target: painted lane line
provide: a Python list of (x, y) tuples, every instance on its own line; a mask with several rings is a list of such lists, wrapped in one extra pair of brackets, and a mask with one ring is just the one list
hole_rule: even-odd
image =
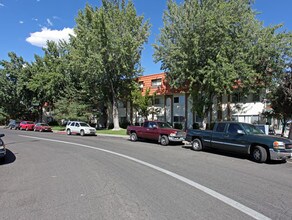
[(255, 219), (262, 220), (270, 220), (270, 218), (236, 201), (217, 192), (200, 184), (193, 181), (177, 174), (167, 170), (151, 164), (135, 158), (122, 154), (112, 151), (100, 148), (87, 145), (70, 142), (44, 138), (35, 137), (23, 135), (18, 135), (22, 137), (35, 139), (47, 141), (60, 143), (73, 145), (82, 147), (96, 150), (104, 152), (124, 158), (130, 160), (148, 167), (168, 175), (189, 185), (215, 198), (236, 209), (246, 214)]

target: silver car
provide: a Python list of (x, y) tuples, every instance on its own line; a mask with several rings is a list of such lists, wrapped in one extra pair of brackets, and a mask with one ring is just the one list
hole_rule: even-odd
[(88, 123), (77, 121), (71, 121), (67, 123), (66, 130), (67, 135), (76, 134), (80, 134), (81, 136), (88, 135), (96, 135), (96, 129), (87, 124)]

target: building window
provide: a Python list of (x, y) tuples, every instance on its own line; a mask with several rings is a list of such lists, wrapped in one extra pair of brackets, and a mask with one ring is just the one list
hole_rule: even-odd
[(252, 93), (253, 102), (259, 102), (260, 101), (260, 97), (259, 93), (254, 93), (253, 95)]
[(174, 97), (174, 103), (179, 103), (179, 97)]
[(161, 98), (155, 98), (154, 100), (154, 104), (161, 104), (160, 99)]
[(157, 120), (160, 121), (164, 121), (164, 116), (157, 116)]
[(154, 87), (158, 87), (162, 85), (161, 79), (155, 79), (151, 81), (151, 86)]
[(232, 96), (232, 102), (235, 103), (245, 103), (247, 100), (247, 98), (243, 95), (239, 93), (234, 93)]
[(141, 81), (138, 83), (139, 89), (143, 90), (144, 85), (143, 81)]
[(118, 103), (118, 107), (121, 108), (126, 108), (127, 104), (127, 102), (122, 102), (122, 101)]
[(184, 122), (185, 118), (184, 116), (174, 116), (174, 122)]
[(239, 93), (234, 93), (232, 96), (232, 102), (234, 103), (238, 103), (240, 101), (240, 97)]

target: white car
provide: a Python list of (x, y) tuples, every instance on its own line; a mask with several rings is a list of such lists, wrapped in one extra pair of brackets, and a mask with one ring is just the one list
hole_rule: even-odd
[(81, 136), (88, 135), (96, 135), (96, 129), (87, 124), (88, 123), (77, 121), (70, 121), (67, 123), (66, 130), (67, 135), (76, 134), (80, 134)]

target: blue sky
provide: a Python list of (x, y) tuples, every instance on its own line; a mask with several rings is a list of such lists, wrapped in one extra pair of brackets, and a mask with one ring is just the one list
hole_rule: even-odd
[[(34, 61), (34, 54), (43, 55), (41, 47), (47, 39), (54, 40), (61, 38), (66, 38), (75, 25), (75, 18), (79, 10), (84, 9), (86, 2), (94, 6), (100, 6), (100, 0), (18, 0), (0, 0), (0, 60), (8, 60), (7, 52), (15, 52), (18, 56), (22, 56), (28, 62)], [(155, 64), (153, 60), (153, 49), (151, 45), (155, 42), (159, 33), (159, 28), (163, 27), (162, 18), (163, 11), (166, 9), (166, 4), (167, 0), (133, 0), (139, 15), (143, 14), (145, 18), (150, 20), (151, 26), (151, 34), (143, 52), (142, 59), (142, 65), (144, 68), (144, 75), (152, 74), (161, 72), (160, 68), (160, 64)], [(265, 26), (283, 23), (284, 27), (287, 31), (292, 31), (292, 0), (256, 0), (253, 8), (257, 11), (262, 13), (257, 17), (264, 22)], [(177, 0), (178, 2), (183, 0)]]

